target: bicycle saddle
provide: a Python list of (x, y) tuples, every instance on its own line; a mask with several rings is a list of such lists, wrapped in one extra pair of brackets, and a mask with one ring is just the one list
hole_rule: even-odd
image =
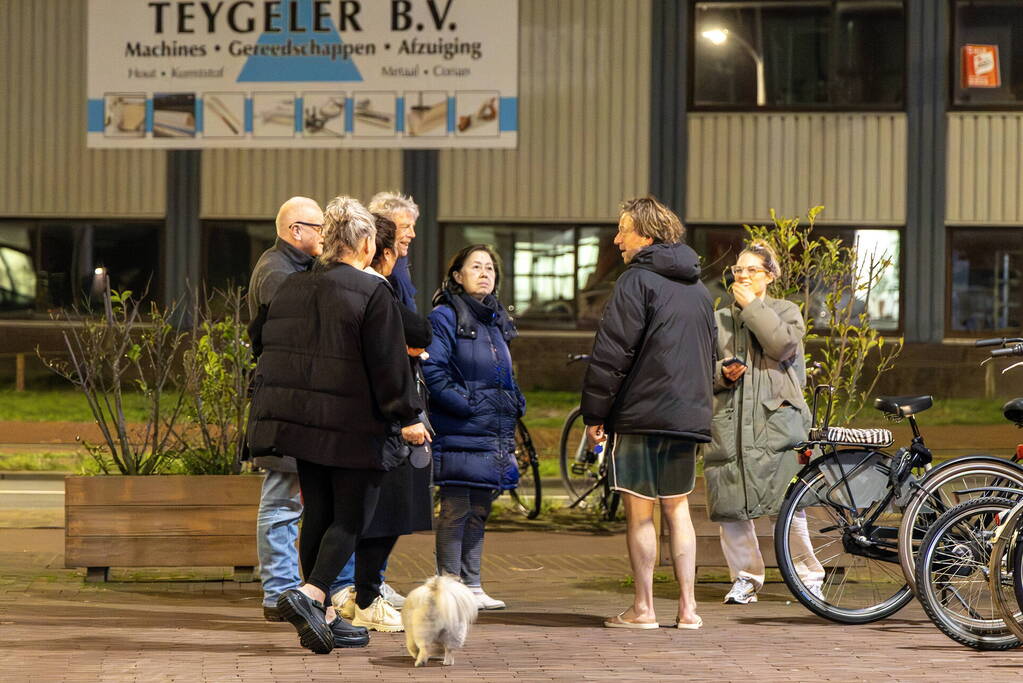
[(907, 417), (926, 410), (933, 406), (933, 401), (932, 396), (926, 395), (921, 396), (901, 396), (879, 397), (874, 400), (874, 407), (884, 413), (900, 417)]
[(1018, 425), (1023, 424), (1023, 398), (1016, 398), (1006, 403), (1002, 409), (1004, 417), (1008, 420)]

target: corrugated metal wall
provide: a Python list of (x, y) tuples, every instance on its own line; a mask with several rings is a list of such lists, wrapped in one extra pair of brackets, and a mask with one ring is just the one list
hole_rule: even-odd
[(86, 0), (0, 0), (0, 71), (4, 90), (0, 108), (0, 147), (3, 157), (0, 167), (0, 216), (72, 217), (151, 217), (164, 215), (166, 156), (162, 151), (87, 150), (85, 146), (86, 128)]
[(505, 219), (552, 220), (615, 220), (617, 203), (624, 197), (647, 192), (649, 159), (650, 3), (646, 0), (520, 0), (519, 146), (517, 150), (444, 150), (439, 155), (439, 220)]
[(1023, 225), (1023, 112), (956, 112), (948, 114), (948, 129), (947, 224)]
[(202, 159), (201, 217), (206, 218), (265, 218), (274, 216), (281, 202), (294, 195), (310, 196), (324, 204), (336, 195), (345, 194), (367, 201), (376, 192), (388, 189), (400, 189), (402, 181), (402, 150), (221, 150), (203, 150)]
[(904, 225), (906, 210), (906, 115), (901, 113), (741, 113), (698, 113), (689, 115), (687, 222), (763, 223), (769, 220), (769, 209), (773, 208), (782, 216), (797, 216), (818, 203), (826, 206), (819, 222), (883, 225)]

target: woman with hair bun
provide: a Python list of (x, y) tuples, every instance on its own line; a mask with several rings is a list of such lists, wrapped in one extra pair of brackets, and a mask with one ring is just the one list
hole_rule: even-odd
[[(797, 304), (767, 295), (768, 285), (781, 275), (777, 255), (767, 243), (756, 241), (745, 247), (731, 271), (736, 279), (731, 289), (733, 304), (715, 312), (718, 332), (711, 442), (703, 451), (709, 518), (720, 523), (721, 544), (734, 584), (723, 601), (727, 604), (747, 604), (755, 602), (765, 576), (765, 563), (760, 551), (753, 520), (765, 516), (777, 514), (789, 483), (800, 467), (792, 447), (806, 438), (811, 417), (802, 392), (806, 381), (804, 345), (805, 324)], [(802, 523), (801, 532), (793, 541), (804, 560), (797, 569), (810, 589), (819, 594), (825, 572), (814, 556), (806, 532), (806, 516), (800, 512), (794, 524)]]

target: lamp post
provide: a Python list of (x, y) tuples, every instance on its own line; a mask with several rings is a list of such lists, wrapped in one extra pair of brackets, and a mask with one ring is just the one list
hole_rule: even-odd
[(757, 106), (766, 106), (766, 98), (764, 62), (762, 57), (753, 47), (750, 43), (738, 35), (730, 33), (727, 29), (721, 28), (707, 30), (702, 32), (701, 36), (715, 45), (722, 45), (731, 37), (745, 49), (754, 61), (756, 72), (756, 84), (757, 88), (756, 101)]

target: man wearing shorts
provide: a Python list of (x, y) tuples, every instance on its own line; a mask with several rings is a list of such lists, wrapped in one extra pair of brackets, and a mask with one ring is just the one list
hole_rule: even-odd
[(710, 442), (716, 329), (712, 299), (700, 279), (699, 256), (682, 242), (685, 230), (676, 214), (650, 196), (623, 202), (615, 241), (627, 266), (617, 283), (600, 322), (582, 392), (582, 411), (592, 443), (606, 441), (612, 486), (622, 494), (627, 520), (627, 542), (635, 583), (634, 605), (603, 623), (612, 628), (653, 629), (659, 627), (653, 604), (652, 581), (658, 545), (653, 520), (654, 502), (660, 500), (670, 532), (672, 561), (681, 588), (676, 628), (695, 629), (703, 625), (695, 604), (695, 535), (686, 498), (695, 485), (695, 455), (697, 443)]

